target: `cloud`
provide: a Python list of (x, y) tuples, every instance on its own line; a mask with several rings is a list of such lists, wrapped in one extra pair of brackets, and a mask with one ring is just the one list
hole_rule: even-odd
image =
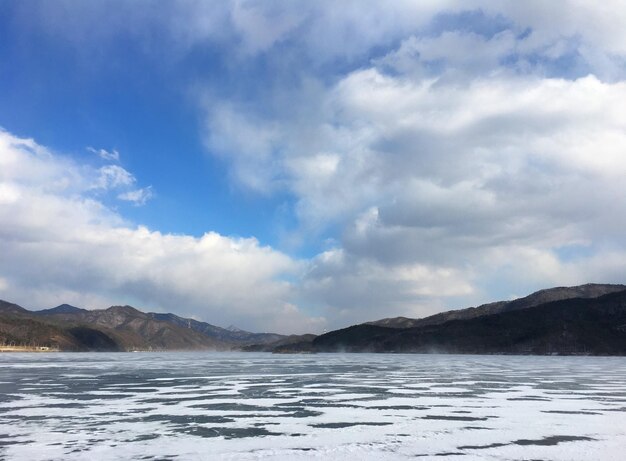
[(474, 290), (465, 273), (451, 267), (435, 267), (431, 265), (411, 262), (389, 266), (370, 258), (359, 257), (339, 247), (322, 253), (311, 260), (302, 282), (301, 293), (308, 299), (314, 300), (318, 306), (334, 325), (348, 325), (390, 316), (424, 317), (435, 313), (445, 308), (444, 299), (472, 294)]
[[(337, 3), (326, 0), (304, 4), (279, 1), (224, 1), (217, 5), (177, 0), (152, 8), (118, 0), (106, 4), (63, 1), (52, 3), (42, 2), (34, 6), (18, 5), (13, 13), (24, 32), (44, 33), (55, 40), (62, 40), (92, 65), (100, 58), (105, 66), (107, 52), (117, 46), (121, 38), (144, 54), (168, 66), (173, 62), (179, 62), (199, 48), (217, 46), (226, 51), (225, 56), (239, 65), (247, 65), (251, 59), (262, 55), (268, 64), (293, 77), (294, 63), (304, 72), (332, 72), (332, 65), (339, 63), (359, 67), (413, 36), (423, 46), (430, 44), (424, 51), (432, 56), (437, 44), (457, 44), (459, 49), (447, 48), (446, 55), (452, 53), (471, 66), (492, 56), (498, 47), (492, 36), (504, 31), (503, 42), (516, 38), (516, 51), (527, 58), (526, 65), (537, 66), (536, 57), (553, 61), (569, 57), (583, 67), (587, 66), (602, 79), (619, 79), (623, 74), (623, 58), (626, 53), (625, 13), (620, 0), (604, 1), (602, 5), (586, 0), (566, 0), (558, 3), (538, 1), (519, 2), (511, 1), (494, 2), (483, 0), (396, 1), (389, 5), (373, 1), (353, 0)], [(475, 61), (460, 52), (481, 39), (475, 35), (485, 36), (485, 47), (471, 48)], [(467, 34), (466, 40), (457, 41), (458, 34)]]
[[(293, 287), (287, 280), (298, 274), (301, 264), (284, 254), (262, 245), (255, 238), (230, 238), (210, 231), (200, 237), (166, 234), (129, 223), (101, 202), (90, 197), (89, 177), (75, 183), (72, 178), (81, 178), (86, 170), (70, 159), (53, 154), (32, 140), (19, 138), (2, 130), (0, 134), (0, 207), (0, 277), (3, 281), (2, 297), (32, 307), (48, 307), (56, 302), (68, 302), (92, 308), (127, 302), (143, 309), (173, 311), (181, 315), (192, 315), (220, 325), (232, 324), (257, 330), (304, 331), (322, 326), (325, 320), (308, 316), (291, 302)], [(119, 183), (115, 178), (129, 178), (117, 168), (108, 168), (107, 186)], [(64, 188), (46, 187), (42, 179), (47, 183), (63, 183)]]
[(230, 105), (225, 104), (212, 109), (209, 122), (211, 129), (206, 132), (206, 144), (215, 154), (226, 157), (234, 163), (235, 167), (233, 171), (236, 181), (257, 192), (265, 194), (272, 190), (275, 182), (279, 179), (272, 163), (273, 155), (279, 141), (277, 129), (260, 119), (252, 120), (237, 112)]
[(118, 162), (120, 159), (119, 152), (114, 149), (110, 151), (103, 149), (96, 149), (92, 147), (87, 147), (87, 150), (97, 155), (104, 160)]
[(521, 4), (512, 1), (495, 4), (488, 2), (480, 2), (481, 8), (488, 13), (505, 15), (519, 25), (531, 29), (531, 37), (527, 42), (536, 46), (564, 38), (568, 39), (580, 37), (581, 41), (597, 50), (615, 55), (626, 54), (626, 33), (620, 25), (626, 18), (626, 12), (622, 9), (620, 0), (612, 0), (604, 3), (599, 7), (594, 2), (581, 0), (569, 0), (558, 5), (535, 0)]
[[(117, 199), (131, 203), (135, 206), (143, 206), (155, 195), (152, 186), (135, 189), (133, 188), (137, 181), (134, 175), (119, 165), (110, 164), (99, 168), (95, 172), (91, 172), (84, 168), (82, 174), (86, 180), (89, 175), (93, 177), (90, 189), (98, 191), (109, 191), (113, 190), (122, 191), (117, 194)], [(88, 150), (99, 155), (103, 159), (109, 161), (119, 161), (119, 153), (115, 150), (109, 152), (103, 149), (97, 150), (89, 147)]]
[(147, 201), (151, 199), (154, 195), (154, 194), (150, 185), (149, 187), (133, 190), (120, 194), (117, 197), (118, 199), (131, 202), (136, 206), (140, 206), (145, 205)]
[[(192, 75), (204, 125), (201, 133), (208, 152), (227, 164), (232, 184), (261, 195), (285, 194), (293, 204), (296, 241), (317, 242), (330, 236), (333, 245), (310, 259), (297, 261), (252, 239), (233, 239), (209, 232), (201, 238), (169, 235), (134, 227), (104, 205), (92, 188), (141, 204), (152, 189), (137, 187), (134, 175), (117, 165), (107, 165), (94, 172), (51, 154), (32, 141), (11, 137), (1, 170), (0, 207), (46, 200), (42, 213), (51, 222), (75, 222), (84, 235), (96, 235), (86, 248), (107, 247), (105, 254), (85, 252), (103, 259), (115, 253), (122, 262), (108, 261), (110, 273), (98, 264), (91, 268), (106, 287), (55, 282), (63, 292), (108, 297), (125, 293), (143, 300), (219, 316), (232, 305), (231, 315), (259, 325), (287, 318), (321, 326), (321, 315), (333, 326), (382, 316), (417, 315), (518, 294), (553, 285), (601, 281), (622, 282), (626, 267), (626, 217), (626, 131), (626, 73), (626, 11), (619, 1), (495, 2), (474, 0), (410, 2), (316, 2), (305, 5), (270, 1), (232, 1), (210, 6), (201, 2), (171, 2), (155, 10), (120, 2), (118, 8), (85, 2), (68, 16), (55, 4), (34, 12), (24, 6), (24, 22), (77, 45), (92, 64), (90, 49), (107, 49), (124, 37), (166, 69), (209, 51), (219, 75)], [(51, 231), (36, 216), (13, 211), (22, 228), (6, 237), (26, 236), (37, 241)], [(176, 274), (159, 273), (160, 266), (175, 269)], [(94, 263), (70, 260), (89, 269)], [(105, 226), (102, 232), (87, 232), (95, 226)], [(197, 257), (204, 261), (199, 265), (188, 263)], [(226, 271), (212, 270), (217, 261)], [(194, 276), (197, 266), (207, 276)]]
[(93, 188), (108, 190), (109, 189), (114, 189), (125, 186), (132, 186), (136, 180), (132, 174), (120, 166), (114, 165), (108, 165), (98, 169), (99, 175)]
[[(486, 6), (460, 26), (465, 13), (441, 7), (393, 45), (379, 37), (380, 50), (367, 63), (348, 70), (340, 66), (333, 78), (321, 75), (314, 84), (302, 80), (298, 92), (287, 86), (274, 99), (291, 96), (291, 104), (276, 107), (232, 100), (207, 105), (207, 132), (220, 140), (207, 146), (231, 163), (233, 177), (242, 186), (256, 190), (289, 192), (296, 200), (295, 211), (302, 234), (317, 236), (334, 229), (336, 247), (311, 260), (300, 292), (322, 308), (331, 321), (343, 324), (360, 319), (402, 313), (424, 314), (448, 306), (461, 306), (554, 285), (602, 281), (622, 282), (625, 266), (609, 255), (624, 253), (626, 242), (620, 230), (626, 225), (626, 187), (621, 179), (626, 173), (626, 113), (622, 103), (626, 98), (625, 51), (621, 46), (615, 18), (592, 11), (592, 5), (576, 1), (562, 18), (507, 2), (491, 7), (475, 1), (465, 8)], [(587, 14), (616, 34), (606, 34), (582, 21)], [(477, 17), (497, 25), (496, 30), (482, 31)], [(362, 53), (371, 53), (367, 39), (356, 43)], [(325, 56), (314, 40), (305, 44)], [(307, 77), (316, 80), (315, 67)]]
[[(625, 225), (626, 202), (615, 197), (626, 197), (626, 189), (620, 179), (626, 171), (623, 153), (626, 141), (623, 130), (626, 114), (619, 102), (626, 96), (625, 83), (603, 83), (593, 77), (574, 80), (526, 78), (481, 78), (464, 85), (448, 84), (438, 80), (414, 82), (404, 77), (392, 77), (371, 69), (354, 73), (338, 84), (334, 100), (341, 117), (334, 120), (341, 126), (352, 127), (354, 144), (348, 151), (363, 154), (342, 156), (344, 175), (335, 178), (353, 198), (340, 200), (345, 204), (358, 204), (351, 211), (354, 222), (346, 227), (340, 243), (355, 261), (372, 261), (387, 266), (389, 273), (408, 264), (424, 264), (434, 272), (453, 267), (462, 279), (457, 284), (516, 286), (523, 285), (530, 290), (555, 284), (580, 283), (592, 280), (622, 280), (615, 270), (610, 277), (596, 266), (587, 266), (586, 258), (566, 263), (557, 256), (560, 246), (592, 247), (591, 254), (611, 254), (608, 249), (593, 248), (594, 243), (603, 242), (609, 247), (623, 249), (626, 243), (619, 230)], [(316, 189), (301, 197), (305, 201), (334, 196), (334, 188), (321, 191)], [(533, 275), (533, 283), (523, 283), (529, 273)], [(361, 168), (372, 173), (355, 175)]]

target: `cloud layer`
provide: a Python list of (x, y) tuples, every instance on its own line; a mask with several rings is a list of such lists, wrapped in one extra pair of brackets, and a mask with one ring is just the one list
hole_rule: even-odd
[[(348, 45), (359, 51), (342, 55), (356, 64), (347, 72), (343, 66), (330, 77), (308, 61), (308, 76), (275, 91), (274, 100), (293, 98), (293, 104), (256, 107), (235, 98), (207, 105), (207, 146), (230, 161), (235, 179), (244, 187), (263, 193), (286, 189), (295, 196), (300, 232), (308, 235), (339, 227), (336, 247), (312, 260), (302, 290), (346, 322), (397, 314), (422, 315), (444, 307), (506, 297), (547, 286), (595, 281), (622, 281), (625, 266), (616, 262), (626, 243), (619, 232), (624, 227), (626, 189), (620, 180), (626, 172), (626, 125), (623, 36), (618, 17), (584, 2), (572, 2), (558, 14), (548, 5), (462, 3), (415, 11), (405, 5), (378, 13), (380, 30)], [(282, 47), (304, 48), (324, 61), (339, 57), (313, 40), (287, 37)], [(409, 31), (397, 11), (421, 17)], [(311, 28), (332, 26), (316, 15)], [(337, 30), (326, 30), (326, 37), (336, 38)], [(394, 27), (385, 24), (392, 13)], [(358, 26), (369, 26), (367, 17)]]
[(121, 299), (246, 328), (301, 331), (314, 330), (394, 315), (418, 316), (529, 292), (552, 285), (591, 282), (622, 282), (626, 267), (626, 129), (626, 11), (619, 2), (465, 1), (307, 3), (235, 1), (209, 5), (199, 2), (173, 2), (147, 10), (122, 1), (123, 22), (117, 8), (70, 2), (75, 15), (61, 15), (58, 2), (42, 4), (27, 24), (78, 47), (88, 57), (90, 47), (108, 50), (123, 36), (154, 60), (155, 69), (182, 66), (209, 50), (218, 76), (200, 70), (184, 90), (193, 95), (207, 152), (226, 164), (233, 186), (266, 197), (284, 193), (292, 200), (295, 229), (284, 230), (290, 243), (313, 241), (318, 255), (300, 260), (251, 238), (232, 238), (208, 229), (202, 238), (164, 234), (128, 222), (109, 205), (109, 196), (143, 206), (155, 194), (150, 187), (137, 187), (135, 176), (120, 166), (117, 150), (88, 149), (109, 164), (92, 169), (4, 131), (0, 136), (0, 216), (5, 223), (0, 233), (0, 296), (20, 301), (27, 288), (30, 299), (67, 301), (98, 306)]

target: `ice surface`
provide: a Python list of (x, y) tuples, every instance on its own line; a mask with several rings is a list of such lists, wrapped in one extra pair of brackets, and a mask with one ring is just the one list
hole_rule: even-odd
[(543, 357), (343, 354), (289, 355), (219, 353), (69, 354), (0, 354), (0, 460), (116, 460), (120, 459), (239, 460), (395, 460), (399, 459), (502, 460), (533, 459), (568, 460), (622, 460), (626, 439), (626, 357)]

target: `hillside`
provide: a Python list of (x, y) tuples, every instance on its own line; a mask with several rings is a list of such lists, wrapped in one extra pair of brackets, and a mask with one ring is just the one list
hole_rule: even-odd
[(198, 321), (193, 319), (183, 318), (171, 313), (164, 314), (156, 313), (149, 313), (148, 315), (157, 320), (170, 322), (184, 328), (189, 328), (204, 335), (225, 343), (233, 343), (241, 345), (264, 344), (272, 343), (285, 337), (283, 335), (272, 333), (254, 333), (238, 329), (218, 327), (205, 322)]
[[(595, 297), (569, 298), (536, 304), (520, 302), (513, 308), (469, 318), (454, 319), (434, 324), (424, 324), (408, 328), (393, 328), (370, 324), (357, 325), (322, 335), (312, 340), (312, 349), (319, 352), (343, 351), (358, 352), (427, 352), (489, 354), (580, 354), (603, 355), (626, 355), (626, 290)], [(534, 298), (546, 299), (542, 293)]]
[(144, 313), (130, 306), (113, 306), (107, 309), (95, 310), (88, 310), (66, 305), (39, 311), (29, 311), (20, 306), (0, 300), (0, 342), (5, 344), (46, 346), (75, 351), (103, 350), (112, 351), (137, 350), (227, 350), (238, 349), (249, 344), (261, 344), (279, 340), (284, 336), (275, 334), (246, 332), (241, 330), (233, 331), (190, 319), (185, 319), (172, 314)]
[(253, 344), (245, 346), (242, 350), (249, 352), (268, 352), (300, 350), (300, 351), (308, 348), (308, 347), (316, 337), (316, 335), (310, 334), (305, 334), (303, 335), (290, 335), (279, 339), (270, 343), (262, 344)]
[(558, 287), (541, 290), (524, 297), (509, 301), (501, 301), (485, 304), (481, 306), (443, 312), (427, 317), (419, 319), (414, 319), (403, 317), (388, 318), (367, 323), (373, 325), (394, 328), (408, 328), (431, 325), (438, 325), (453, 320), (465, 320), (498, 313), (524, 309), (553, 301), (577, 298), (595, 298), (607, 294), (626, 290), (626, 285), (616, 284), (586, 284), (572, 287)]
[(560, 287), (542, 290), (512, 301), (501, 301), (461, 310), (445, 312), (421, 319), (395, 318), (355, 325), (321, 335), (294, 335), (286, 336), (269, 333), (252, 333), (232, 327), (224, 328), (173, 314), (146, 313), (129, 306), (113, 306), (107, 309), (91, 310), (65, 305), (39, 311), (30, 311), (10, 302), (0, 301), (0, 344), (49, 347), (70, 351), (187, 350), (235, 350), (285, 352), (432, 352), (494, 354), (573, 354), (626, 355), (626, 285), (588, 284), (574, 287)]

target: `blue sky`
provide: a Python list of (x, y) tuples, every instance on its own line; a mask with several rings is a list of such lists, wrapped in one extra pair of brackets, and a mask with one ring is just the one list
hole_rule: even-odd
[(0, 214), (6, 227), (0, 238), (0, 297), (38, 308), (65, 302), (96, 308), (127, 302), (148, 310), (172, 311), (218, 324), (287, 332), (316, 331), (393, 315), (418, 316), (518, 295), (549, 286), (593, 282), (623, 282), (625, 242), (622, 234), (626, 195), (619, 179), (626, 171), (624, 113), (626, 40), (623, 8), (616, 4), (573, 1), (556, 4), (541, 2), (392, 2), (385, 6), (372, 2), (260, 2), (232, 0), (210, 5), (199, 2), (0, 2), (0, 178)]
[(208, 229), (218, 229), (225, 234), (256, 235), (271, 244), (276, 230), (272, 229), (273, 212), (282, 198), (260, 198), (229, 186), (227, 165), (207, 153), (198, 134), (199, 126), (197, 107), (189, 94), (189, 86), (202, 75), (210, 74), (221, 66), (219, 49), (188, 59), (176, 65), (159, 62), (158, 57), (143, 50), (140, 43), (128, 36), (112, 37), (104, 44), (92, 43), (81, 49), (69, 38), (57, 36), (54, 31), (44, 30), (20, 15), (22, 7), (16, 3), (4, 2), (1, 28), (4, 36), (0, 46), (2, 62), (9, 63), (0, 75), (2, 81), (0, 125), (15, 134), (34, 138), (54, 150), (87, 162), (94, 161), (86, 146), (122, 151), (122, 163), (128, 170), (137, 171), (141, 184), (152, 184), (159, 197), (148, 207), (124, 207), (123, 213), (131, 219), (167, 232), (201, 235)]

